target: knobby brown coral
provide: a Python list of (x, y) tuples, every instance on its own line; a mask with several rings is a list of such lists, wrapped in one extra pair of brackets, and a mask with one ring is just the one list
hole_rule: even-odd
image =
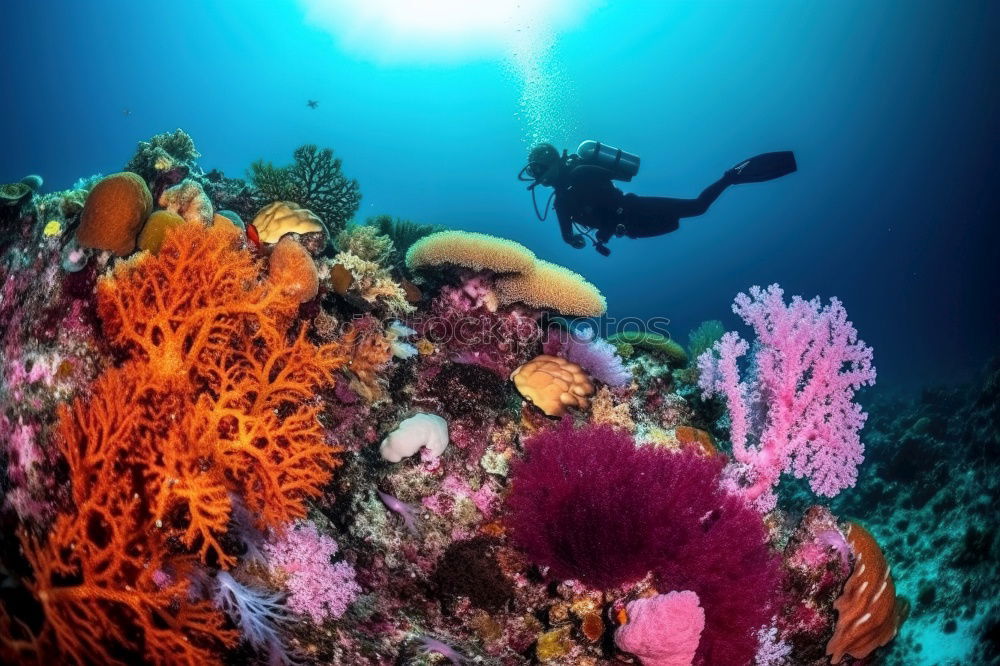
[(834, 634), (827, 646), (827, 654), (831, 656), (831, 663), (838, 664), (848, 655), (857, 659), (865, 658), (876, 649), (888, 643), (894, 638), (905, 616), (906, 603), (897, 599), (890, 568), (878, 544), (872, 535), (858, 523), (853, 522), (848, 525), (847, 539), (855, 556), (854, 570), (844, 587), (842, 594), (834, 603), (834, 608), (839, 612)]

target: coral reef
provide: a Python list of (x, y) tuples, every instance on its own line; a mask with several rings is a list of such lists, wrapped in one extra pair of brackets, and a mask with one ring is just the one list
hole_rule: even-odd
[[(755, 330), (754, 347), (710, 321), (692, 332), (689, 352), (657, 333), (620, 333), (605, 340), (566, 316), (603, 314), (607, 304), (593, 284), (508, 240), (380, 216), (348, 227), (359, 193), (330, 152), (302, 147), (291, 166), (254, 165), (250, 183), (201, 170), (191, 137), (176, 131), (141, 143), (127, 173), (81, 180), (68, 190), (41, 195), (19, 182), (0, 205), (0, 526), (0, 659), (5, 663), (230, 663), (398, 665), (693, 666), (804, 666), (886, 664), (995, 663), (997, 652), (998, 543), (993, 521), (1000, 382), (996, 366), (976, 387), (925, 392), (915, 403), (876, 399), (865, 435), (869, 456), (854, 488), (817, 507), (807, 480), (826, 498), (854, 477), (862, 416), (852, 397), (875, 374), (838, 301), (784, 301), (775, 287), (738, 297), (736, 310)], [(911, 615), (887, 644), (907, 605), (890, 587), (914, 601)], [(876, 541), (839, 516), (858, 517)], [(942, 636), (966, 647), (944, 654)], [(784, 471), (806, 478), (776, 484)]]
[(294, 150), (294, 164), (279, 168), (268, 162), (258, 161), (250, 166), (250, 179), (254, 186), (272, 201), (292, 202), (318, 215), (330, 232), (335, 234), (342, 230), (358, 210), (361, 197), (357, 181), (346, 177), (342, 171), (342, 159), (334, 157), (332, 149), (319, 149), (314, 145), (304, 145)]

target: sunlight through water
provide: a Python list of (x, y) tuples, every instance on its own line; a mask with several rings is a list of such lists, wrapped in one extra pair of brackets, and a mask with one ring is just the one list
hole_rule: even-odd
[(594, 0), (496, 0), (473, 2), (466, 0), (368, 0), (362, 3), (345, 0), (301, 0), (310, 22), (330, 32), (341, 47), (360, 57), (385, 66), (438, 63), (444, 65), (479, 59), (492, 59), (501, 62), (505, 72), (518, 88), (518, 115), (524, 126), (522, 137), (526, 145), (570, 135), (575, 128), (571, 110), (572, 86), (558, 60), (558, 34), (580, 23), (598, 3)]

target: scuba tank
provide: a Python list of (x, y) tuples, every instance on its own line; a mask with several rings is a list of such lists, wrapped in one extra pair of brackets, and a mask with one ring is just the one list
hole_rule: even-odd
[(639, 172), (640, 160), (638, 156), (593, 140), (586, 140), (581, 143), (577, 149), (577, 153), (582, 163), (591, 164), (609, 169), (612, 173), (612, 179), (628, 182)]

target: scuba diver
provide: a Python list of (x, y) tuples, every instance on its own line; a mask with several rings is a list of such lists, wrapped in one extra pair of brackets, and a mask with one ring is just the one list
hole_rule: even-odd
[[(794, 172), (797, 168), (793, 152), (787, 151), (766, 153), (745, 160), (728, 170), (694, 199), (638, 196), (634, 194), (625, 194), (611, 183), (615, 180), (628, 182), (638, 173), (640, 160), (637, 156), (592, 140), (582, 142), (575, 154), (559, 153), (552, 144), (542, 143), (531, 149), (528, 163), (518, 175), (519, 180), (529, 183), (536, 214), (544, 222), (553, 202), (564, 242), (578, 249), (585, 247), (588, 238), (603, 257), (611, 255), (606, 243), (613, 237), (646, 238), (670, 233), (678, 229), (680, 218), (702, 215), (729, 185), (771, 180)], [(534, 190), (539, 185), (554, 188), (543, 211), (539, 211)]]

